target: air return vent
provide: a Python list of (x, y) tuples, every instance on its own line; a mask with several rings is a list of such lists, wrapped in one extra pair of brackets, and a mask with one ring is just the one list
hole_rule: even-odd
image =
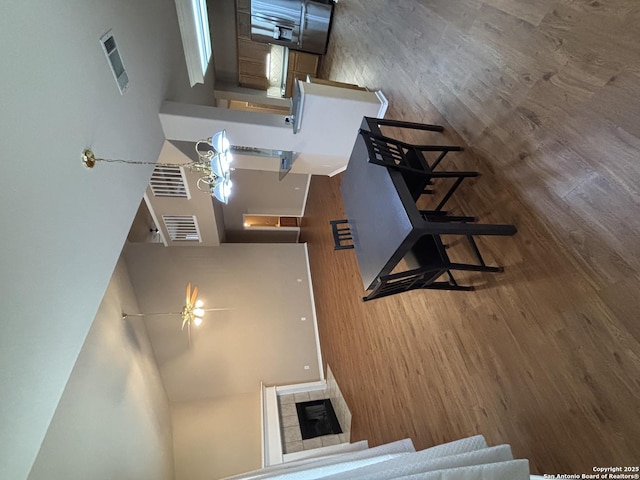
[(114, 37), (111, 30), (100, 39), (104, 51), (119, 89), (120, 93), (123, 94), (128, 89), (129, 80), (120, 54)]
[(170, 238), (173, 241), (189, 241), (200, 242), (201, 240), (198, 227), (195, 216), (185, 215), (163, 215), (162, 218)]
[(154, 168), (150, 182), (150, 187), (154, 195), (160, 197), (176, 197), (189, 198), (189, 194), (182, 169), (176, 166), (158, 164)]

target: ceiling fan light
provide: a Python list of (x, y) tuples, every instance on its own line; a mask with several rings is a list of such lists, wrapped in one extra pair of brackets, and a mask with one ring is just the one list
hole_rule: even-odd
[(201, 308), (195, 308), (193, 311), (194, 315), (196, 315), (196, 317), (200, 317), (204, 316), (205, 311)]
[(200, 317), (195, 317), (193, 321), (195, 326), (200, 326), (202, 323), (203, 319)]
[(195, 307), (198, 308), (202, 308), (204, 304), (204, 302), (202, 300), (198, 299), (195, 304)]

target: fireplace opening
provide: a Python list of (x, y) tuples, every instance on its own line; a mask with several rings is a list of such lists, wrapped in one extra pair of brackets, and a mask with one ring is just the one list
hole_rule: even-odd
[(330, 399), (324, 399), (298, 403), (296, 403), (296, 408), (303, 440), (309, 439), (321, 436), (342, 433), (342, 431), (331, 403)]

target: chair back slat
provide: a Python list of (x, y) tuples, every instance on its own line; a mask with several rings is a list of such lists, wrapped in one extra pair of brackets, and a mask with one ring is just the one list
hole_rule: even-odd
[(417, 152), (411, 149), (406, 148), (402, 143), (386, 137), (378, 136), (367, 131), (361, 130), (360, 132), (365, 142), (369, 155), (370, 161), (381, 165), (394, 167), (424, 175), (430, 173), (430, 169), (423, 159), (419, 158)]
[(350, 249), (354, 248), (353, 241), (350, 228), (348, 222), (348, 220), (344, 219), (338, 220), (332, 220), (329, 222), (331, 226), (334, 243), (334, 250)]

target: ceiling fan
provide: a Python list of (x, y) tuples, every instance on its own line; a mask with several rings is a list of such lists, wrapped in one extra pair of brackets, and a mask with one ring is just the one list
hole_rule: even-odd
[(231, 310), (228, 308), (215, 308), (203, 309), (204, 302), (197, 298), (198, 292), (198, 286), (194, 285), (193, 288), (190, 282), (186, 286), (185, 304), (180, 312), (154, 313), (133, 314), (123, 313), (122, 315), (123, 319), (130, 317), (180, 315), (182, 319), (181, 330), (187, 328), (189, 343), (191, 346), (191, 327), (192, 323), (196, 327), (201, 326), (205, 312), (214, 311)]
[(202, 300), (197, 299), (198, 288), (195, 284), (192, 291), (191, 287), (191, 283), (188, 283), (186, 287), (186, 300), (181, 312), (182, 322), (182, 331), (187, 325), (189, 343), (191, 343), (191, 324), (193, 323), (196, 327), (201, 325), (205, 311), (202, 307), (203, 305)]

